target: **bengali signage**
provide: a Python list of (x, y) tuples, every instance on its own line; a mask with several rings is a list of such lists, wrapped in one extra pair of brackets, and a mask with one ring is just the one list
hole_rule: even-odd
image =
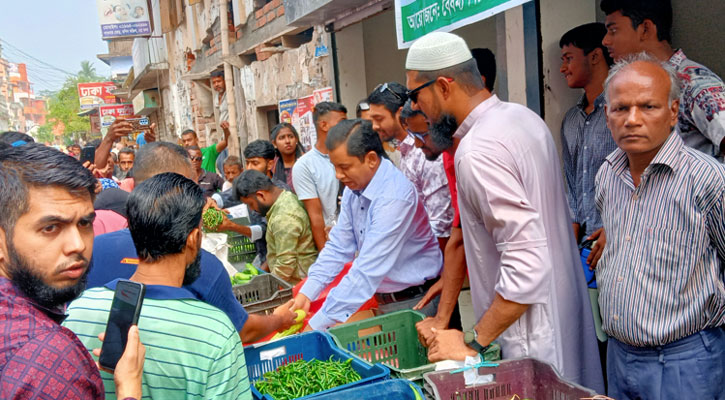
[(116, 89), (116, 85), (112, 82), (96, 82), (94, 83), (78, 83), (78, 92), (80, 104), (80, 109), (83, 110), (91, 109), (106, 104), (116, 104), (116, 96), (111, 92)]
[(466, 25), (479, 21), (532, 0), (395, 0), (396, 29), (399, 48), (407, 48), (417, 39), (430, 32), (439, 31), (448, 32)]
[(98, 113), (100, 121), (102, 136), (106, 134), (111, 124), (118, 118), (122, 118), (126, 119), (133, 118), (137, 118), (134, 114), (133, 104), (114, 104), (110, 105), (102, 105), (98, 107), (99, 113)]
[(106, 40), (142, 36), (150, 36), (152, 32), (150, 13), (150, 9), (147, 0), (97, 0), (98, 11), (102, 34), (102, 39)]

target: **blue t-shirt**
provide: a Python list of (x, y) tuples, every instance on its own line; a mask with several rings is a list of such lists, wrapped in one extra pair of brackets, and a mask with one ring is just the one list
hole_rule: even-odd
[[(124, 229), (119, 231), (109, 233), (98, 236), (94, 239), (93, 255), (90, 262), (90, 271), (88, 277), (87, 289), (104, 286), (105, 284), (118, 278), (129, 279), (136, 270), (136, 261), (138, 257), (129, 229)], [(183, 287), (191, 292), (196, 298), (220, 309), (227, 314), (237, 330), (241, 330), (248, 317), (247, 313), (233, 294), (229, 277), (221, 262), (212, 254), (202, 249), (201, 262), (201, 274), (192, 284)]]
[(142, 133), (138, 135), (136, 139), (136, 143), (141, 147), (146, 144), (147, 144), (147, 141), (145, 139), (145, 134)]

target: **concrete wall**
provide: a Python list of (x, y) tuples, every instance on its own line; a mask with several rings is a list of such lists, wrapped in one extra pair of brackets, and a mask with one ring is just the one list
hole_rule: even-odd
[(338, 88), (340, 95), (338, 100), (348, 107), (348, 118), (355, 118), (355, 109), (358, 101), (364, 98), (368, 94), (367, 80), (365, 70), (366, 58), (366, 54), (364, 50), (363, 29), (363, 23), (357, 23), (336, 33), (337, 56), (338, 64), (339, 84)]
[[(271, 108), (275, 108), (280, 100), (304, 97), (312, 94), (313, 90), (332, 86), (334, 78), (330, 56), (315, 57), (315, 47), (323, 43), (329, 47), (329, 35), (325, 33), (322, 27), (318, 26), (315, 30), (311, 41), (293, 50), (289, 50), (275, 54), (263, 61), (256, 61), (241, 69), (240, 74), (244, 95), (244, 102), (240, 109), (246, 122), (247, 138), (249, 142), (259, 138), (268, 138), (271, 127), (267, 121), (266, 112)], [(240, 132), (240, 136), (246, 133)]]

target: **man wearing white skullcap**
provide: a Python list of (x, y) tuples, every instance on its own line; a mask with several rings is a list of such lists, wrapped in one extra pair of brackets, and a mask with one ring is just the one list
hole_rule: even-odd
[(411, 46), (406, 59), (407, 83), (410, 99), (429, 117), (431, 142), (441, 150), (455, 148), (455, 165), (465, 250), (475, 314), (478, 321), (473, 330), (464, 333), (454, 330), (434, 330), (429, 350), (430, 360), (460, 359), (480, 353), (494, 340), (500, 344), (504, 358), (533, 357), (552, 363), (564, 377), (602, 393), (604, 386), (589, 299), (576, 245), (573, 238), (557, 150), (550, 132), (542, 119), (524, 106), (502, 101), (485, 89), (476, 65), (464, 40), (454, 34), (437, 32), (422, 37)]

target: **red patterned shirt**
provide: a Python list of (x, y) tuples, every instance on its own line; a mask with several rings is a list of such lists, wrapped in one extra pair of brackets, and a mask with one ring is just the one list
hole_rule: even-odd
[(62, 314), (44, 309), (34, 304), (6, 278), (0, 278), (0, 399), (104, 399), (104, 387), (98, 370), (88, 351), (73, 333), (58, 324), (66, 317)]

